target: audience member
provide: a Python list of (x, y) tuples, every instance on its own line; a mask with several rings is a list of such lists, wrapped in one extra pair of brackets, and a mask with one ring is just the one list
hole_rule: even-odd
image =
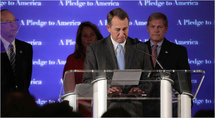
[(73, 110), (73, 108), (69, 106), (69, 102), (68, 101), (65, 101), (58, 103), (59, 102), (55, 103), (47, 104), (41, 107), (40, 111), (39, 116), (46, 117), (84, 117), (79, 113), (71, 111)]
[(114, 118), (118, 117), (120, 118), (123, 117), (131, 117), (131, 113), (130, 115), (129, 112), (123, 108), (111, 108), (113, 109), (108, 109), (102, 116), (102, 118), (109, 117), (116, 117)]
[(2, 116), (14, 117), (14, 116), (18, 117), (17, 116), (21, 117), (19, 116), (37, 116), (37, 114), (39, 110), (39, 108), (35, 101), (34, 97), (29, 94), (23, 92), (19, 92), (15, 91), (16, 92), (10, 92), (6, 98), (6, 99), (2, 106)]
[(194, 118), (197, 117), (206, 118), (204, 117), (209, 117), (214, 118), (215, 114), (214, 115), (214, 110), (199, 110), (199, 111), (195, 113)]

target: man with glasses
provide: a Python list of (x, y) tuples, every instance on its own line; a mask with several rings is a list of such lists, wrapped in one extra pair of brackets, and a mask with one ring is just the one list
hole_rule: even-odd
[(17, 34), (18, 30), (18, 26), (17, 19), (16, 21), (14, 14), (9, 11), (5, 9), (1, 10), (1, 33), (0, 37), (1, 47), (1, 97), (3, 101), (9, 92), (19, 91), (29, 93), (28, 89), (30, 85), (32, 70), (32, 60), (33, 50), (31, 45), (25, 42), (19, 40), (15, 38)]

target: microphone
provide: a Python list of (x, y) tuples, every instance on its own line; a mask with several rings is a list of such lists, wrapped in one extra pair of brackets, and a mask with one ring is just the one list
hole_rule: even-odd
[(157, 58), (148, 53), (147, 53), (143, 51), (142, 50), (143, 53), (149, 56), (150, 56), (156, 60), (156, 62), (163, 71), (165, 69), (163, 67), (157, 59)]
[(21, 26), (22, 25), (19, 25), (16, 33), (18, 33), (19, 29), (20, 31)]
[(152, 55), (145, 52), (144, 53), (152, 57), (153, 58), (155, 58), (156, 62), (163, 71), (165, 69), (163, 67), (157, 59), (156, 57), (152, 56)]
[[(174, 86), (173, 89), (173, 93), (179, 92), (180, 93), (187, 93), (189, 95), (193, 95), (191, 94), (190, 94), (192, 89), (192, 87), (190, 90), (187, 80), (187, 78), (191, 78), (190, 75), (187, 75), (188, 73), (187, 74), (182, 72), (172, 72), (174, 73), (166, 71), (164, 73), (162, 72), (160, 73), (162, 77), (163, 76), (174, 76), (175, 79), (172, 81), (174, 81), (174, 85), (178, 85), (176, 86)], [(157, 59), (157, 58), (153, 56), (149, 53), (146, 51), (148, 51), (148, 47), (147, 44), (145, 44), (142, 42), (137, 39), (135, 39), (139, 41), (135, 42), (137, 43), (136, 45), (136, 49), (141, 52), (153, 58), (155, 58), (156, 62), (162, 70), (164, 70), (163, 66), (161, 64)], [(146, 76), (149, 77), (150, 77), (151, 73), (150, 73)], [(179, 78), (181, 79), (178, 79)], [(177, 91), (174, 91), (175, 90)]]
[[(157, 59), (157, 58), (153, 56), (147, 52), (144, 51), (144, 49), (146, 49), (148, 50), (148, 46), (142, 42), (138, 41), (136, 45), (136, 49), (141, 52), (155, 59), (157, 64), (158, 64), (161, 69), (164, 70), (163, 66), (161, 64)], [(140, 48), (142, 47), (143, 49), (141, 50)], [(135, 38), (135, 40), (139, 40), (137, 39)], [(143, 48), (144, 47), (142, 46), (146, 46), (146, 47)]]
[[(158, 64), (161, 69), (164, 70), (164, 68), (163, 67), (157, 59), (157, 58), (153, 56), (149, 53), (146, 51), (148, 51), (148, 47), (146, 43), (145, 45), (143, 42), (138, 41), (136, 45), (136, 50), (140, 51), (142, 53), (146, 54), (147, 56), (151, 56), (150, 57), (155, 59), (157, 64)], [(148, 73), (147, 77), (149, 78), (151, 75), (151, 73), (152, 72)]]

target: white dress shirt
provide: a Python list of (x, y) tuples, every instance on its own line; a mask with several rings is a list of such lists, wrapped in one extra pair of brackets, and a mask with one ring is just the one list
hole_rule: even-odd
[(125, 47), (126, 39), (123, 43), (119, 43), (113, 40), (112, 36), (110, 36), (111, 38), (112, 44), (113, 42), (114, 50), (115, 54), (117, 54), (117, 45), (120, 44), (121, 44), (123, 48), (123, 52), (125, 53)]
[[(10, 60), (10, 52), (9, 48), (10, 42), (9, 42), (2, 37), (0, 37), (1, 41), (2, 41), (7, 54)], [(16, 49), (15, 42), (15, 38), (12, 43), (10, 44), (12, 44), (14, 49), (14, 53), (16, 54)]]

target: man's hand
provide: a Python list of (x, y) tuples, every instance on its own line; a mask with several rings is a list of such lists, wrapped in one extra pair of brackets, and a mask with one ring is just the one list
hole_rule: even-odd
[(117, 95), (121, 96), (122, 95), (122, 91), (121, 88), (117, 87), (111, 87), (110, 89), (109, 87), (108, 94), (109, 95)]
[(128, 94), (129, 95), (141, 96), (141, 95), (145, 93), (146, 92), (137, 87), (132, 87), (134, 88), (131, 88)]

